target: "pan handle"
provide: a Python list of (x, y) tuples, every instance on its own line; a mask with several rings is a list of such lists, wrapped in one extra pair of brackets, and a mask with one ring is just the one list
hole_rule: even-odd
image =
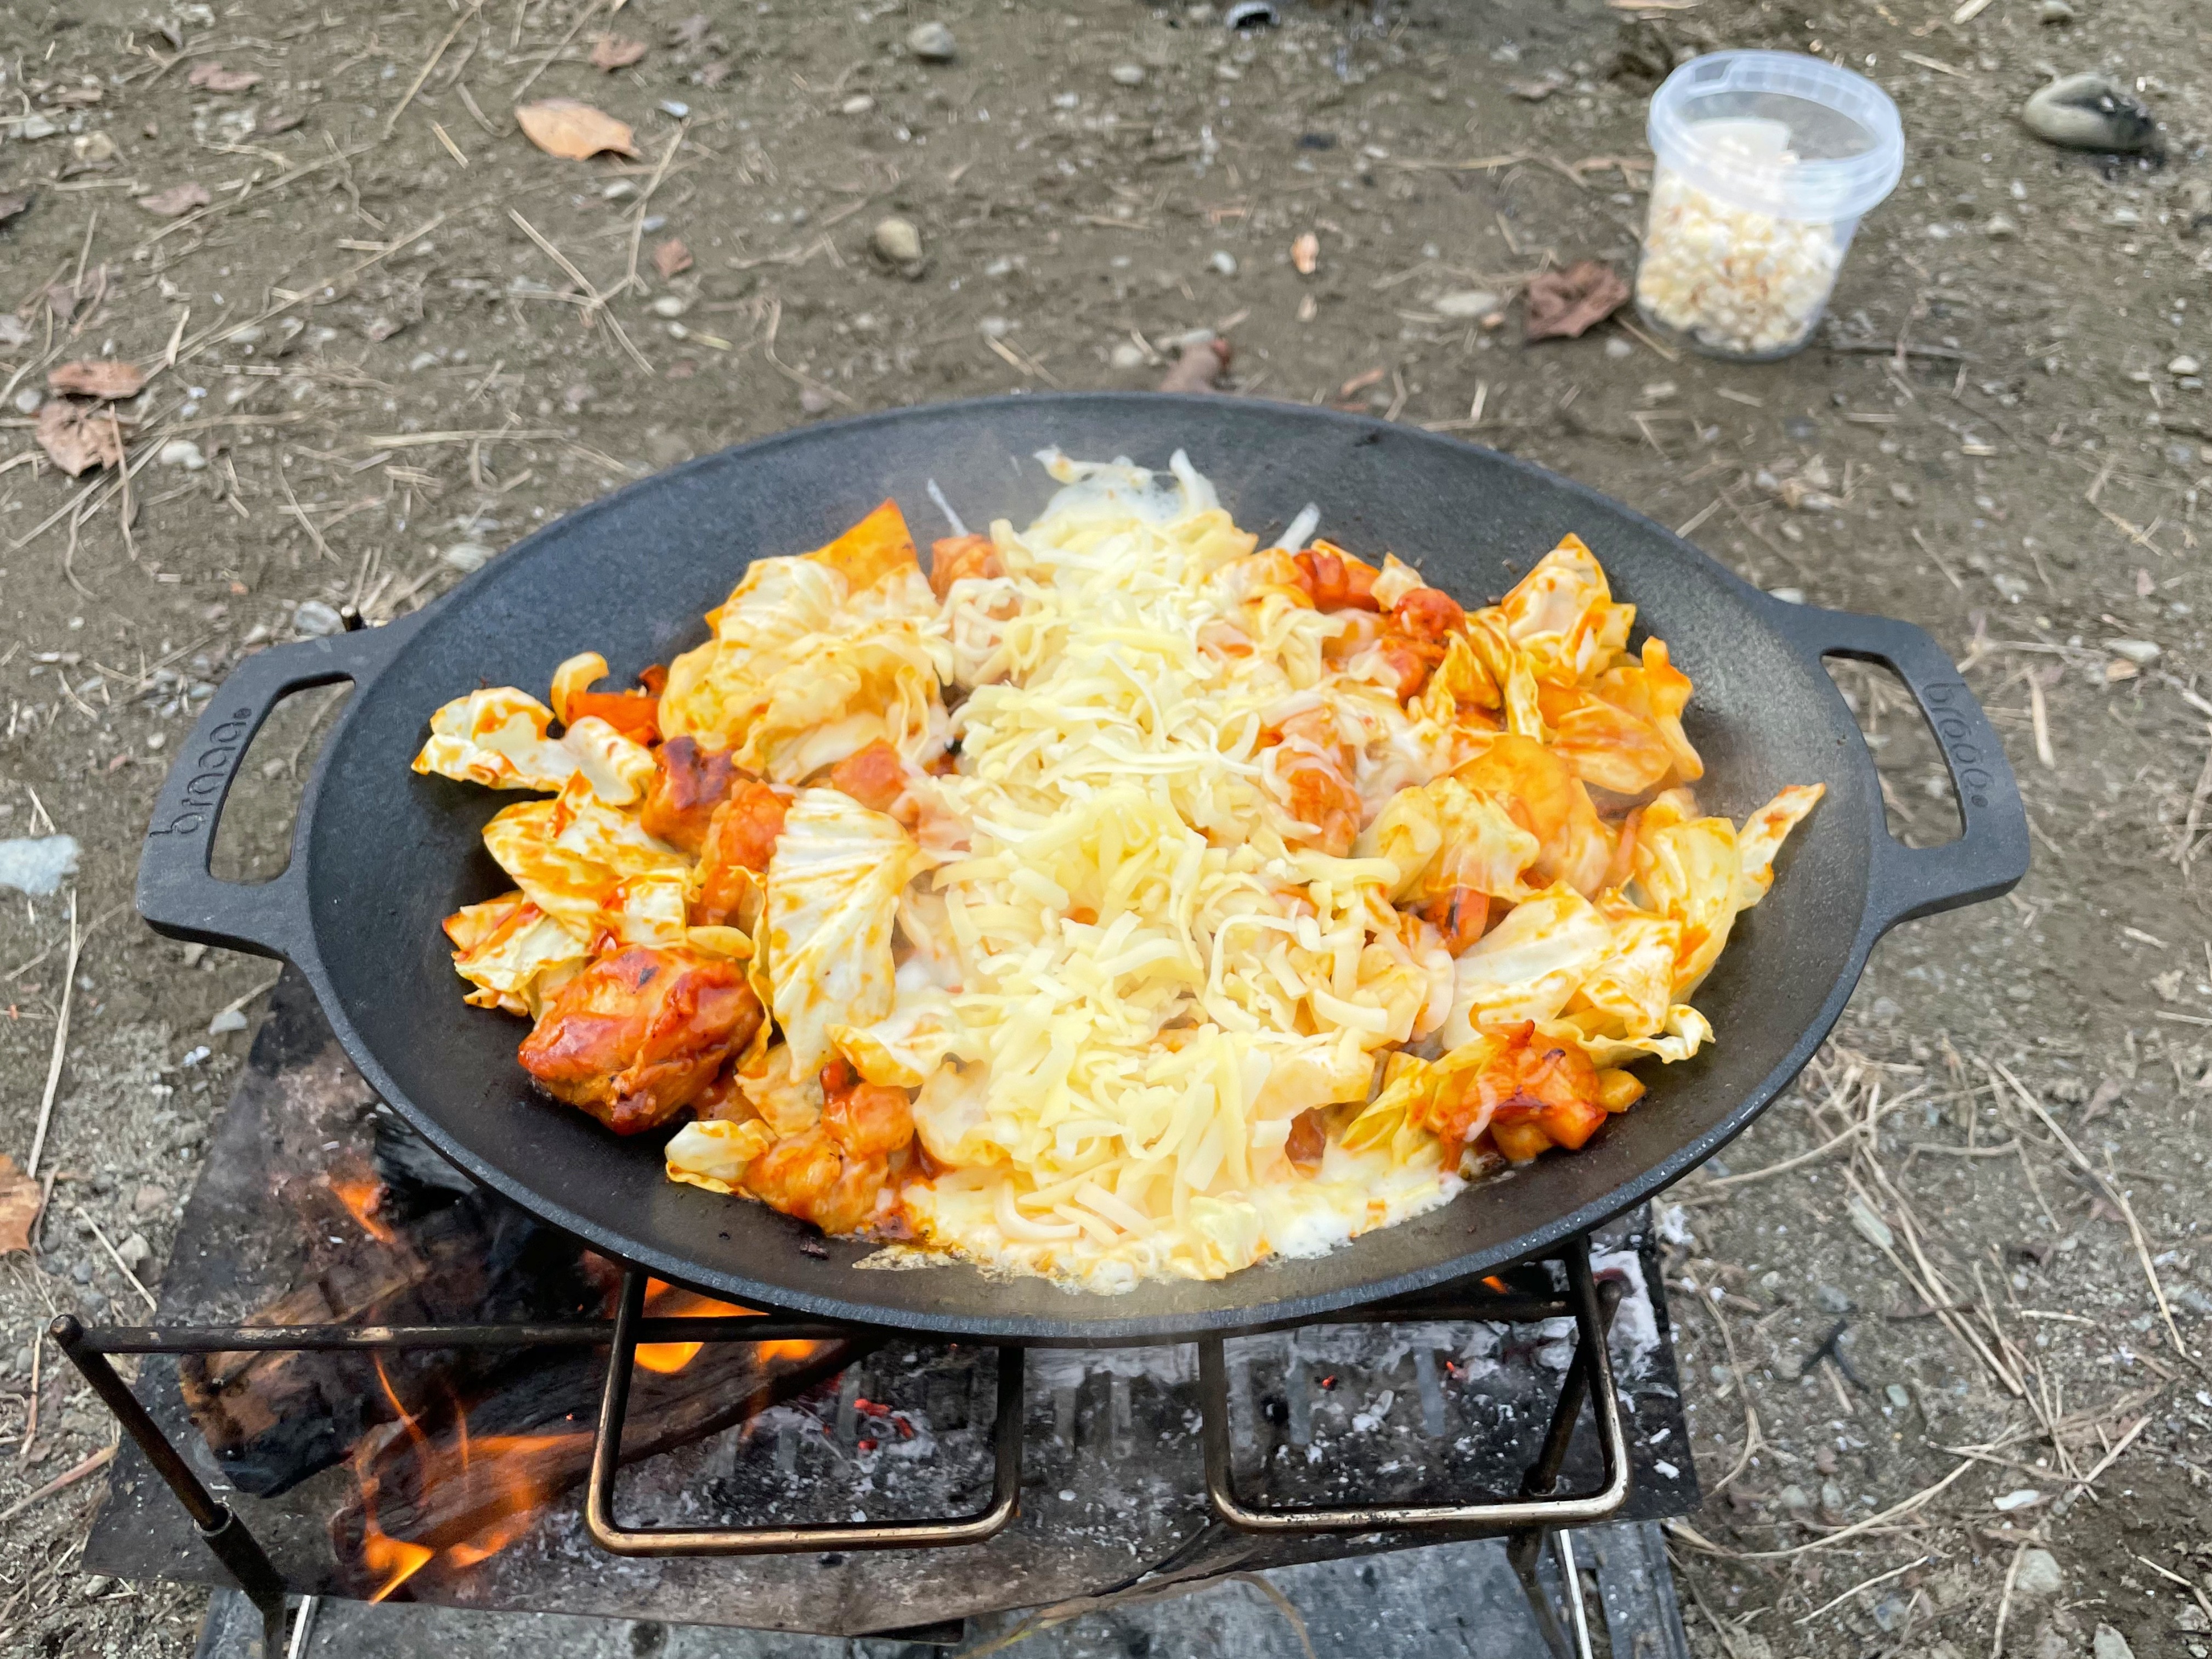
[(1942, 749), (1963, 813), (1963, 831), (1956, 840), (1932, 848), (1909, 848), (1885, 832), (1876, 837), (1870, 897), (1880, 934), (1904, 921), (1996, 897), (2012, 889), (2027, 871), (2030, 849), (2027, 813), (2001, 741), (1948, 655), (1925, 629), (1902, 620), (1774, 602), (1771, 605), (1781, 627), (1816, 658), (1836, 655), (1878, 663), (1893, 670), (1907, 685)]
[(165, 779), (143, 848), (135, 901), (139, 913), (155, 930), (173, 937), (298, 961), (308, 940), (304, 852), (307, 813), (302, 810), (286, 871), (265, 883), (243, 884), (218, 878), (210, 866), (216, 832), (237, 769), (258, 731), (277, 703), (291, 692), (343, 681), (367, 684), (386, 665), (417, 627), (420, 611), (386, 625), (267, 647), (244, 659), (212, 695)]

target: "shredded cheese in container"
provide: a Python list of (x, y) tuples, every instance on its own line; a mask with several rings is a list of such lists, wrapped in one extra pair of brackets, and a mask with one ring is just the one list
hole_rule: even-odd
[(1819, 788), (1789, 791), (1739, 830), (1695, 806), (1699, 763), (1679, 719), (1692, 688), (1657, 641), (1628, 650), (1634, 608), (1614, 602), (1595, 557), (1570, 537), (1498, 605), (1470, 615), (1394, 556), (1374, 567), (1322, 542), (1295, 555), (1239, 529), (1180, 453), (1166, 474), (1043, 457), (1062, 489), (1035, 524), (938, 543), (928, 582), (890, 505), (817, 554), (758, 561), (713, 620), (715, 637), (670, 667), (647, 740), (656, 777), (601, 739), (549, 738), (541, 704), (479, 691), (441, 712), (417, 769), (559, 794), (495, 817), (486, 841), (520, 890), (447, 923), (472, 1000), (538, 1019), (522, 1057), (549, 1091), (625, 1130), (693, 1118), (666, 1146), (671, 1178), (715, 1193), (751, 1195), (840, 1232), (1109, 1292), (1159, 1275), (1215, 1279), (1273, 1255), (1310, 1255), (1437, 1206), (1504, 1162), (1580, 1146), (1643, 1091), (1627, 1065), (1685, 1058), (1714, 1034), (1688, 1001)]

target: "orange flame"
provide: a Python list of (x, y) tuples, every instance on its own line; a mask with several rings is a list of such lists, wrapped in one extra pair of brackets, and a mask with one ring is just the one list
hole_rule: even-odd
[(325, 1177), (327, 1186), (362, 1229), (376, 1240), (387, 1244), (395, 1242), (395, 1234), (374, 1215), (385, 1191), (381, 1184), (374, 1181), (341, 1180), (335, 1177)]
[[(355, 1456), (355, 1472), (362, 1492), (363, 1530), (362, 1559), (371, 1571), (389, 1575), (368, 1600), (378, 1603), (389, 1597), (432, 1559), (434, 1552), (424, 1546), (392, 1537), (383, 1532), (376, 1519), (377, 1480), (370, 1468), (370, 1441), (363, 1440)], [(417, 1426), (416, 1418), (404, 1408), (387, 1372), (381, 1353), (374, 1358), (379, 1382), (397, 1418), (417, 1446), (427, 1451), (428, 1443)]]
[[(645, 1311), (653, 1317), (757, 1316), (757, 1311), (668, 1285), (657, 1279), (648, 1279)], [(636, 1364), (648, 1370), (665, 1375), (680, 1370), (695, 1358), (704, 1345), (698, 1342), (641, 1343), (635, 1350)], [(764, 1350), (783, 1345), (763, 1345)]]

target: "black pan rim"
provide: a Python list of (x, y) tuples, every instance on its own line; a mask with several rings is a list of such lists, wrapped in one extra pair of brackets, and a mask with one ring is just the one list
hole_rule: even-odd
[[(1713, 1127), (1600, 1199), (1498, 1244), (1362, 1285), (1188, 1313), (1115, 1318), (1113, 1297), (1070, 1290), (1071, 1310), (1080, 1302), (1102, 1310), (1064, 1320), (944, 1315), (765, 1285), (641, 1243), (556, 1202), (463, 1146), (407, 1097), (362, 1037), (324, 969), (311, 916), (300, 962), (343, 1049), (377, 1094), (450, 1161), (477, 1181), (590, 1245), (671, 1281), (764, 1308), (914, 1333), (1037, 1346), (1097, 1346), (1189, 1340), (1320, 1316), (1407, 1294), (1533, 1259), (1662, 1193), (1741, 1133), (1803, 1069), (1840, 1016), (1884, 927), (1871, 871), (1856, 935), (1817, 1014), (1778, 1064)], [(617, 489), (533, 532), (501, 556), (504, 564), (556, 530), (571, 535), (633, 495), (742, 459), (757, 461), (820, 434), (939, 420), (1015, 404), (1035, 407), (1115, 404), (1159, 411), (1164, 428), (1220, 412), (1225, 401), (1215, 394), (1054, 392), (909, 405), (799, 427), (696, 458)], [(1238, 399), (1357, 434), (1357, 441), (1413, 443), (1478, 457), (1645, 527), (1778, 623), (1794, 608), (1771, 598), (1665, 526), (1598, 490), (1525, 459), (1445, 434), (1386, 422), (1376, 417), (1273, 399)], [(326, 773), (353, 718), (355, 700), (349, 697), (302, 794), (289, 877), (303, 877), (309, 834)], [(459, 604), (493, 573), (489, 566), (396, 625), (411, 634), (446, 607)], [(1268, 1261), (1232, 1274), (1264, 1297)], [(1856, 746), (1848, 763), (1875, 777), (1870, 752)], [(1871, 835), (1888, 840), (1875, 788)], [(972, 1266), (951, 1265), (917, 1271), (981, 1273)]]

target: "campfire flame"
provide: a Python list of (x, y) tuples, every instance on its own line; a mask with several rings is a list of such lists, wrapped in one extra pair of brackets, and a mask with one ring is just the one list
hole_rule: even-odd
[[(441, 1513), (465, 1517), (468, 1535), (451, 1540), (459, 1526), (447, 1522), (425, 1542), (392, 1536), (380, 1524), (378, 1461), (394, 1450), (394, 1431), (374, 1431), (356, 1448), (351, 1466), (361, 1495), (361, 1563), (378, 1582), (368, 1600), (386, 1601), (425, 1569), (457, 1572), (472, 1569), (525, 1536), (562, 1484), (561, 1470), (575, 1466), (580, 1445), (592, 1437), (582, 1431), (473, 1436), (463, 1413), (456, 1413), (455, 1438), (443, 1443), (423, 1431), (420, 1414), (406, 1409), (380, 1355), (375, 1368), (398, 1431), (405, 1436), (423, 1492), (441, 1488)], [(754, 1310), (653, 1279), (648, 1281), (646, 1309), (654, 1317), (757, 1316)], [(680, 1370), (697, 1356), (703, 1342), (641, 1343), (635, 1351), (637, 1365), (663, 1375)], [(785, 1339), (758, 1345), (761, 1361), (799, 1361), (814, 1356), (822, 1344)], [(367, 1212), (377, 1189), (333, 1180), (332, 1192), (367, 1191), (362, 1205), (345, 1200), (365, 1227), (375, 1228)]]
[(374, 1180), (357, 1180), (325, 1176), (325, 1184), (361, 1227), (380, 1243), (389, 1244), (396, 1242), (395, 1234), (374, 1215), (385, 1192), (381, 1183)]
[[(653, 1317), (757, 1316), (757, 1311), (672, 1285), (657, 1279), (648, 1279), (645, 1310)], [(698, 1342), (641, 1343), (635, 1349), (635, 1364), (648, 1370), (665, 1375), (680, 1370), (695, 1358), (704, 1345)], [(812, 1343), (763, 1344), (762, 1358), (803, 1358), (813, 1352)]]

